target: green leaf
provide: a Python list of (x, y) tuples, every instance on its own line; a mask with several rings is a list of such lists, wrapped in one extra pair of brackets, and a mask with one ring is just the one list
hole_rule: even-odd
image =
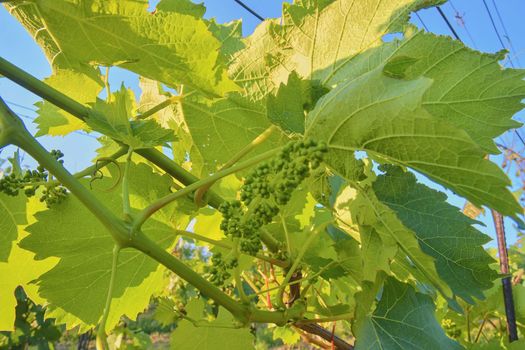
[(356, 306), (354, 314), (355, 315), (352, 330), (354, 334), (358, 334), (364, 322), (366, 322), (369, 314), (371, 314), (382, 289), (385, 280), (387, 276), (382, 271), (376, 275), (376, 279), (373, 281), (363, 281), (361, 284), (361, 290), (355, 294), (355, 300)]
[(169, 11), (184, 14), (191, 15), (197, 18), (201, 18), (205, 14), (206, 10), (205, 6), (202, 4), (195, 4), (188, 0), (179, 0), (175, 1), (169, 0), (162, 0), (156, 5), (156, 10), (161, 11)]
[[(272, 234), (273, 237), (286, 244), (290, 244), (289, 248), (293, 255), (298, 254), (309, 235), (312, 224), (316, 215), (316, 201), (308, 190), (308, 186), (304, 184), (293, 192), (290, 200), (285, 206), (281, 208), (279, 213), (273, 222), (265, 226), (264, 230)], [(313, 242), (310, 249), (314, 249), (316, 242), (322, 242), (320, 236), (325, 236), (325, 233), (321, 233)], [(321, 218), (322, 223), (329, 220)], [(317, 217), (322, 218), (322, 214)], [(331, 243), (326, 241), (323, 243)]]
[(274, 32), (275, 20), (266, 20), (256, 28), (253, 34), (243, 39), (242, 42), (245, 48), (236, 52), (229, 67), (229, 74), (236, 83), (243, 88), (243, 92), (251, 100), (263, 100), (269, 93), (277, 90), (281, 83), (286, 83), (288, 76), (291, 71), (282, 62), (284, 55), (280, 53), (279, 41), (274, 36)]
[(160, 81), (171, 86), (180, 83), (190, 86), (210, 94), (220, 95), (238, 88), (227, 77), (222, 63), (224, 59), (219, 54), (220, 42), (208, 29), (206, 21), (196, 17), (190, 6), (161, 5), (159, 10), (153, 14), (147, 11), (149, 3), (147, 0), (111, 0), (103, 2), (96, 0), (43, 0), (20, 6), (13, 4), (6, 5), (12, 14), (33, 34), (54, 67), (62, 67), (80, 63), (105, 66), (118, 66), (148, 78)]
[(406, 74), (408, 68), (412, 66), (417, 60), (416, 58), (405, 56), (396, 56), (388, 61), (385, 66), (383, 71), (386, 76), (399, 79), (403, 79), (407, 77)]
[(345, 239), (338, 240), (333, 246), (337, 253), (337, 260), (344, 271), (346, 276), (352, 277), (356, 283), (360, 283), (363, 279), (363, 270), (361, 262), (362, 260), (361, 252), (361, 248), (358, 242), (352, 238), (346, 236)]
[(289, 132), (302, 134), (304, 131), (305, 116), (304, 105), (310, 102), (310, 98), (307, 84), (293, 71), (286, 85), (281, 84), (276, 95), (268, 94), (268, 105), (267, 107), (269, 119), (284, 130)]
[(287, 325), (286, 327), (277, 327), (272, 329), (272, 336), (274, 340), (276, 340), (280, 339), (283, 343), (287, 345), (291, 345), (296, 343), (300, 341), (301, 338), (299, 333)]
[(443, 0), (390, 0), (386, 1), (320, 0), (299, 0), (292, 4), (283, 3), (282, 27), (277, 20), (266, 20), (245, 42), (246, 49), (239, 52), (232, 66), (231, 72), (234, 79), (247, 90), (249, 96), (258, 98), (277, 88), (281, 83), (286, 82), (288, 74), (295, 70), (301, 77), (316, 81), (318, 85), (331, 87), (330, 80), (335, 76), (340, 76), (339, 71), (349, 65), (355, 56), (366, 50), (383, 44), (382, 38), (385, 34), (401, 31), (408, 22), (410, 13), (419, 9), (441, 3)]
[[(155, 120), (164, 128), (172, 130), (177, 139), (171, 144), (172, 148), (174, 161), (195, 173), (200, 174), (202, 170), (203, 160), (198, 151), (194, 143), (183, 115), (180, 111), (180, 104), (175, 104), (168, 107), (164, 108), (150, 116), (149, 119)], [(172, 96), (162, 88), (161, 84), (156, 81), (141, 77), (139, 81), (139, 86), (142, 92), (137, 110), (138, 113), (143, 113), (163, 102)], [(189, 155), (192, 159), (187, 159)]]
[[(65, 94), (78, 102), (85, 104), (94, 103), (103, 86), (98, 70), (84, 65), (75, 70), (71, 68), (55, 70), (52, 76), (44, 80), (45, 83)], [(79, 119), (61, 109), (50, 102), (44, 100), (36, 103), (38, 116), (34, 120), (38, 127), (37, 136), (49, 135), (56, 136), (64, 136), (76, 130), (85, 129), (85, 123)]]
[(327, 142), (330, 152), (337, 149), (340, 156), (362, 150), (381, 162), (393, 163), (411, 167), (468, 199), (476, 205), (486, 205), (497, 210), (503, 214), (516, 217), (516, 213), (522, 210), (506, 187), (510, 182), (503, 172), (494, 164), (484, 158), (485, 153), (465, 132), (442, 120), (428, 114), (421, 106), (423, 95), (433, 82), (425, 77), (409, 81), (390, 78), (383, 74), (383, 66), (354, 79), (348, 80), (340, 84), (320, 100), (316, 107), (307, 117), (307, 135), (317, 140)]
[(31, 300), (37, 304), (45, 304), (46, 300), (39, 296), (38, 291), (38, 286), (31, 283), (42, 274), (49, 270), (56, 264), (58, 259), (52, 258), (37, 261), (34, 254), (24, 249), (20, 248), (19, 243), (25, 237), (29, 235), (25, 230), (25, 223), (30, 224), (35, 221), (33, 216), (36, 211), (40, 211), (45, 209), (45, 205), (35, 197), (31, 197), (27, 203), (27, 215), (23, 225), (18, 226), (18, 233), (16, 238), (16, 242), (11, 249), (8, 261), (4, 262), (0, 261), (0, 296), (0, 331), (15, 331), (15, 309), (17, 302), (15, 295), (15, 290), (18, 286), (22, 286), (26, 294)]
[[(189, 129), (193, 142), (204, 162), (204, 168), (208, 173), (213, 172), (229, 160), (264, 131), (272, 125), (266, 116), (266, 107), (259, 102), (251, 102), (235, 92), (224, 98), (216, 99), (212, 101), (192, 96), (185, 98), (180, 111)], [(274, 132), (266, 141), (254, 149), (249, 156), (253, 156), (265, 152), (277, 146), (285, 138), (280, 132)]]
[(129, 118), (133, 110), (134, 98), (133, 92), (122, 87), (119, 91), (112, 95), (112, 100), (108, 103), (100, 99), (94, 104), (93, 109), (86, 121), (87, 125), (93, 129), (103, 134), (130, 146), (134, 149), (155, 147), (174, 140), (175, 136), (172, 130), (163, 128), (153, 120), (134, 120), (130, 121)]
[(174, 323), (177, 319), (178, 315), (175, 310), (177, 310), (177, 305), (175, 301), (167, 297), (163, 297), (158, 300), (153, 316), (153, 319), (159, 323), (164, 326), (169, 326)]
[(375, 310), (371, 315), (367, 316), (356, 335), (356, 350), (369, 349), (410, 350), (423, 349), (432, 350), (461, 349), (460, 345), (447, 337), (434, 316), (434, 304), (429, 296), (416, 292), (410, 285), (399, 282), (393, 278), (388, 278), (385, 283), (381, 298)]
[(491, 287), (498, 274), (489, 267), (494, 261), (482, 246), (491, 239), (471, 226), (477, 222), (465, 216), (455, 207), (447, 203), (445, 195), (416, 182), (415, 176), (410, 173), (405, 173), (399, 167), (385, 166), (381, 169), (387, 173), (380, 175), (374, 183), (373, 188), (379, 200), (391, 208), (404, 225), (415, 233), (422, 250), (436, 259), (435, 263), (438, 274), (451, 288), (453, 292), (470, 303), (474, 303), (473, 297), (484, 299), (483, 291)]
[[(236, 321), (226, 310), (220, 308), (217, 318), (213, 321), (197, 327), (188, 321), (180, 321), (171, 338), (171, 349), (178, 350), (239, 350), (252, 349), (254, 346), (254, 338), (248, 328), (232, 328)], [(203, 307), (202, 302), (193, 300), (186, 308), (188, 316), (198, 321), (202, 318), (202, 313)]]
[(375, 281), (377, 272), (382, 270), (390, 274), (390, 265), (398, 254), (404, 259), (400, 263), (408, 263), (413, 266), (447, 299), (452, 296), (451, 291), (446, 283), (440, 279), (436, 269), (434, 259), (422, 251), (415, 234), (402, 223), (391, 209), (379, 201), (372, 187), (365, 183), (355, 185), (357, 189), (357, 197), (349, 202), (348, 210), (352, 213), (353, 221), (358, 224), (362, 247), (364, 279), (370, 281)]
[[(36, 213), (37, 222), (26, 228), (31, 234), (22, 241), (20, 246), (35, 253), (38, 260), (50, 257), (56, 257), (60, 259), (55, 267), (38, 278), (39, 294), (49, 301), (51, 310), (49, 317), (60, 316), (59, 322), (65, 322), (69, 329), (77, 325), (95, 326), (102, 315), (110, 277), (113, 240), (106, 228), (97, 220), (79, 200), (70, 195), (64, 202), (49, 210)], [(136, 250), (125, 249), (120, 252), (113, 299), (107, 326), (108, 331), (114, 326), (124, 314), (132, 319), (147, 307), (152, 293), (162, 290), (163, 270), (158, 263)], [(151, 168), (144, 164), (130, 166), (130, 177), (129, 181), (131, 206), (135, 209), (141, 209), (157, 198), (168, 193), (171, 183), (169, 179), (153, 173)], [(171, 223), (173, 213), (167, 209), (161, 211), (145, 224), (142, 231), (164, 248), (170, 247), (175, 237)], [(91, 192), (109, 209), (119, 216), (122, 215), (122, 200), (119, 192), (107, 192), (118, 176), (115, 171), (112, 175), (92, 183), (95, 189)]]
[(242, 32), (242, 20), (238, 20), (223, 24), (218, 24), (215, 19), (211, 19), (208, 24), (209, 24), (209, 30), (214, 34), (216, 38), (220, 40), (221, 44), (220, 50), (221, 54), (229, 60), (233, 55), (244, 47), (242, 40), (243, 35)]
[(197, 233), (201, 234), (211, 239), (219, 241), (226, 238), (225, 234), (220, 228), (220, 224), (223, 218), (221, 213), (218, 211), (208, 207), (200, 209), (194, 219), (195, 223), (192, 229)]
[(500, 153), (492, 140), (509, 129), (519, 127), (520, 124), (511, 119), (514, 114), (523, 108), (521, 102), (525, 97), (525, 70), (503, 69), (498, 62), (503, 58), (501, 54), (486, 54), (471, 50), (459, 42), (444, 36), (439, 36), (421, 31), (416, 32), (411, 28), (406, 31), (404, 40), (395, 40), (360, 54), (339, 69), (339, 74), (331, 78), (327, 83), (331, 85), (342, 83), (346, 80), (353, 80), (388, 62), (387, 67), (405, 58), (414, 58), (414, 63), (405, 69), (405, 78), (412, 79), (423, 76), (433, 79), (433, 83), (424, 94), (422, 102), (425, 109), (433, 115), (442, 119), (467, 132), (471, 138), (487, 152)]
[(303, 0), (288, 4), (284, 4), (283, 11), (284, 26), (281, 33), (284, 43), (288, 44), (289, 57), (286, 66), (291, 66), (303, 76), (315, 80), (321, 81), (322, 85), (328, 85), (326, 82), (357, 55), (363, 51), (383, 44), (382, 38), (385, 34), (400, 31), (408, 22), (410, 13), (419, 9), (443, 2), (439, 0), (414, 0), (362, 1), (342, 0), (338, 1), (328, 0)]
[(11, 247), (13, 241), (17, 240), (18, 236), (19, 226), (22, 225), (27, 224), (26, 215), (26, 204), (27, 198), (23, 195), (12, 197), (2, 193), (0, 193), (0, 262), (7, 262), (10, 255)]

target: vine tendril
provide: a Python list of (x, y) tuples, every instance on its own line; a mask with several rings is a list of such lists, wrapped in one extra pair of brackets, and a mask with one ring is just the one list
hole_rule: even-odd
[(93, 189), (93, 181), (100, 180), (104, 178), (104, 174), (102, 173), (101, 169), (106, 166), (110, 163), (114, 164), (118, 170), (118, 176), (116, 182), (112, 186), (102, 191), (109, 192), (116, 188), (120, 182), (122, 178), (122, 171), (120, 166), (118, 162), (114, 159), (110, 157), (101, 157), (96, 160), (95, 165), (95, 169), (92, 175), (90, 182), (90, 189)]

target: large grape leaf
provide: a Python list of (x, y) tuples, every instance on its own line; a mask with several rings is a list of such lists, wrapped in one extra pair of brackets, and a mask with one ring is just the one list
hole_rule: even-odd
[(368, 180), (361, 183), (353, 183), (357, 190), (356, 196), (348, 201), (347, 205), (353, 220), (359, 227), (363, 265), (363, 280), (374, 281), (376, 278), (376, 273), (381, 270), (390, 273), (390, 265), (394, 259), (402, 258), (399, 263), (404, 264), (408, 258), (412, 266), (447, 299), (452, 298), (452, 292), (446, 283), (440, 278), (435, 266), (434, 258), (424, 253), (419, 245), (416, 235), (397, 218), (395, 212), (380, 201)]
[[(13, 331), (15, 326), (15, 321), (16, 315), (15, 308), (17, 304), (15, 296), (15, 289), (19, 286), (23, 287), (25, 292), (30, 299), (38, 304), (45, 304), (45, 299), (41, 298), (38, 293), (38, 286), (31, 282), (37, 278), (42, 274), (49, 270), (57, 263), (58, 259), (53, 257), (43, 260), (36, 261), (33, 253), (24, 249), (20, 248), (18, 244), (14, 244), (12, 248), (7, 262), (0, 262), (0, 297), (0, 331)], [(18, 243), (29, 234), (25, 230), (26, 224), (32, 224), (35, 220), (34, 213), (45, 209), (45, 204), (41, 202), (36, 197), (32, 197), (27, 202), (26, 216), (18, 227), (16, 239), (16, 243)], [(24, 199), (25, 203), (25, 197), (19, 196)]]
[(233, 328), (235, 320), (226, 310), (220, 308), (217, 318), (208, 324), (204, 324), (202, 319), (204, 306), (201, 300), (193, 300), (185, 307), (189, 318), (203, 324), (199, 327), (185, 320), (179, 322), (171, 337), (171, 344), (170, 348), (174, 350), (237, 350), (252, 349), (254, 346), (254, 337), (251, 333), (249, 328)]
[(18, 239), (18, 234), (19, 226), (27, 223), (26, 218), (26, 197), (22, 195), (15, 197), (8, 196), (2, 193), (0, 195), (0, 262), (7, 262), (10, 254), (12, 242)]
[(498, 153), (493, 139), (509, 129), (521, 125), (511, 119), (514, 114), (523, 108), (521, 102), (525, 97), (525, 70), (503, 69), (498, 62), (503, 58), (502, 54), (486, 54), (471, 50), (460, 42), (444, 36), (438, 36), (409, 28), (404, 34), (405, 40), (394, 40), (378, 47), (364, 52), (339, 66), (336, 74), (329, 77), (324, 83), (329, 86), (355, 79), (387, 62), (405, 57), (413, 58), (412, 64), (407, 68), (406, 75), (408, 79), (424, 76), (432, 79), (433, 83), (423, 95), (423, 107), (433, 115), (443, 119), (464, 130), (487, 152)]
[(208, 28), (208, 23), (202, 19), (195, 16), (195, 11), (189, 6), (162, 6), (153, 13), (146, 11), (150, 3), (146, 0), (39, 0), (5, 5), (8, 9), (29, 31), (43, 48), (49, 60), (54, 67), (69, 67), (80, 63), (107, 66), (117, 65), (141, 75), (164, 83), (171, 86), (181, 83), (211, 94), (219, 95), (238, 88), (227, 76), (224, 66), (224, 60), (220, 55), (220, 42)]
[[(113, 243), (113, 239), (103, 225), (73, 196), (69, 196), (64, 202), (49, 210), (36, 213), (37, 221), (26, 229), (31, 233), (20, 243), (21, 247), (36, 253), (36, 259), (55, 257), (61, 259), (55, 267), (38, 278), (39, 294), (48, 300), (51, 308), (69, 328), (80, 324), (88, 327), (96, 325), (102, 315), (110, 277)], [(124, 249), (120, 253), (114, 293), (107, 328), (111, 329), (123, 314), (133, 318), (147, 306), (152, 294), (162, 288), (163, 269), (158, 263), (136, 250)], [(132, 207), (136, 209), (142, 208), (157, 198), (168, 193), (171, 183), (169, 179), (153, 173), (150, 167), (143, 163), (130, 166), (130, 199)], [(173, 213), (169, 210), (164, 210), (144, 225), (144, 232), (162, 247), (167, 248), (171, 245), (175, 237), (172, 227), (167, 223), (171, 222)], [(111, 175), (92, 183), (95, 189), (91, 192), (110, 210), (118, 216), (122, 215), (122, 200), (118, 191), (107, 192), (117, 177), (116, 171)], [(55, 315), (52, 311), (50, 317)]]
[(423, 251), (436, 259), (436, 268), (441, 278), (447, 282), (453, 292), (469, 302), (474, 303), (473, 297), (484, 299), (483, 291), (491, 287), (493, 280), (497, 277), (497, 273), (488, 266), (494, 261), (482, 246), (491, 239), (471, 226), (477, 222), (465, 216), (455, 207), (447, 203), (445, 195), (416, 182), (415, 175), (403, 172), (399, 167), (384, 166), (382, 170), (386, 170), (385, 175), (380, 175), (374, 183), (373, 188), (379, 200), (391, 208), (406, 227), (410, 228), (415, 234)]
[(416, 350), (423, 349), (432, 350), (461, 349), (460, 345), (447, 337), (434, 316), (434, 304), (429, 296), (416, 292), (412, 286), (400, 282), (391, 277), (386, 279), (381, 297), (374, 312), (363, 321), (356, 334), (356, 350), (371, 349), (408, 350)]
[[(464, 130), (487, 152), (498, 153), (492, 140), (503, 132), (519, 125), (510, 118), (522, 108), (520, 101), (525, 97), (525, 83), (523, 70), (501, 69), (498, 61), (504, 57), (500, 54), (483, 54), (469, 49), (460, 42), (422, 32), (415, 33), (411, 27), (407, 30), (407, 20), (410, 12), (439, 3), (440, 1), (349, 1), (316, 0), (312, 1), (298, 1), (284, 6), (282, 26), (273, 20), (264, 22), (253, 35), (245, 39), (246, 47), (236, 55), (230, 73), (246, 90), (249, 96), (261, 97), (277, 89), (280, 84), (286, 82), (287, 76), (294, 70), (304, 77), (311, 78), (314, 86), (332, 87), (346, 80), (355, 79), (392, 59), (406, 56), (415, 60), (406, 77), (416, 78), (422, 75), (433, 79), (435, 83), (428, 89), (423, 98), (423, 105), (427, 111)], [(392, 32), (405, 32), (405, 40), (383, 41), (384, 35)]]
[(303, 77), (313, 80), (317, 84), (325, 82), (332, 76), (338, 74), (339, 69), (363, 51), (382, 44), (382, 38), (385, 34), (401, 30), (408, 21), (410, 12), (442, 2), (442, 0), (368, 0), (364, 1), (344, 0), (301, 0), (283, 4), (283, 16), (281, 22), (274, 20), (268, 20), (262, 23), (251, 36), (245, 39), (245, 49), (238, 52), (230, 69), (231, 76), (244, 88), (250, 97), (259, 98), (278, 88), (280, 84), (286, 82), (289, 73), (295, 70)]
[(421, 78), (410, 80), (398, 79), (387, 76), (384, 72), (385, 66), (381, 66), (352, 80), (345, 81), (321, 98), (316, 107), (307, 117), (307, 128), (306, 135), (318, 140), (327, 142), (331, 154), (335, 150), (340, 156), (360, 150), (379, 160), (411, 167), (468, 199), (476, 205), (486, 205), (506, 215), (514, 216), (522, 210), (506, 187), (510, 182), (503, 172), (494, 164), (484, 158), (484, 151), (469, 137), (467, 133), (440, 119), (429, 115), (421, 106), (423, 95), (433, 82), (429, 79)]

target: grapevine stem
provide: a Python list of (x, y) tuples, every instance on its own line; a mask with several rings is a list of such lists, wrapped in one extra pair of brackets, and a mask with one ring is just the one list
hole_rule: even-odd
[(477, 343), (482, 333), (484, 327), (487, 322), (487, 320), (490, 315), (491, 314), (486, 314), (480, 326), (479, 327), (478, 332), (474, 340), (474, 343)]
[(139, 120), (148, 118), (158, 112), (174, 103), (180, 101), (182, 97), (180, 96), (172, 96), (156, 105), (150, 109), (136, 116), (135, 118)]
[(48, 85), (26, 72), (4, 59), (0, 57), (0, 73), (9, 79), (46, 100), (68, 112), (80, 119), (83, 120), (89, 116), (90, 108), (74, 100)]
[[(10, 119), (5, 125), (2, 117), (0, 125), (0, 146), (14, 143), (12, 135), (22, 132), (27, 133), (25, 143), (29, 144), (25, 150), (48, 169), (66, 187), (108, 228), (114, 238), (121, 243), (122, 248), (127, 246), (130, 238), (128, 234), (129, 229), (72, 176), (52, 157), (45, 150), (27, 131), (19, 118), (13, 118), (14, 113), (1, 100), (0, 107), (0, 112), (10, 111), (10, 113), (0, 113), (0, 116)], [(69, 113), (81, 120), (88, 118), (91, 111), (89, 107), (85, 106), (43, 82), (4, 59), (0, 57), (0, 73), (9, 79)], [(206, 294), (210, 289), (214, 291), (214, 286), (173, 257), (152, 243), (137, 250), (153, 252), (163, 258), (158, 261)], [(199, 181), (195, 176), (188, 172), (159, 151), (155, 149), (140, 149), (136, 152), (150, 161), (186, 185), (190, 185)], [(217, 289), (218, 293), (223, 297), (212, 298), (239, 318), (245, 314), (245, 310), (231, 304), (236, 302), (221, 291)], [(255, 310), (251, 319), (255, 322), (265, 322), (281, 324), (286, 321), (283, 314), (265, 314), (264, 311)], [(217, 208), (224, 200), (210, 191), (210, 203)], [(196, 285), (190, 281), (201, 277), (200, 282)], [(138, 240), (139, 234), (133, 239)], [(199, 183), (195, 188), (203, 185)]]
[(280, 242), (271, 235), (265, 228), (261, 228), (261, 231), (260, 236), (261, 240), (271, 252), (275, 253), (279, 251), (281, 247), (281, 242)]
[(105, 350), (109, 349), (107, 342), (105, 329), (112, 301), (115, 281), (118, 264), (118, 258), (121, 247), (117, 244), (114, 245), (113, 251), (111, 273), (107, 296), (105, 305), (103, 315), (98, 327), (97, 334), (97, 350)]
[(194, 327), (199, 328), (197, 327), (217, 328), (236, 329), (240, 328), (240, 326), (232, 325), (231, 323), (229, 324), (216, 324), (207, 320), (197, 320), (188, 316), (181, 312), (177, 310), (175, 310), (179, 316), (181, 318), (193, 324)]
[(241, 301), (245, 304), (249, 304), (250, 300), (246, 295), (243, 288), (243, 284), (242, 282), (240, 269), (238, 263), (239, 258), (240, 254), (239, 245), (239, 237), (235, 237), (234, 239), (233, 248), (233, 258), (237, 261), (237, 265), (234, 267), (233, 271), (236, 287), (238, 291)]
[(133, 148), (129, 147), (126, 160), (122, 181), (122, 186), (123, 208), (123, 214), (126, 221), (131, 221), (131, 210), (129, 190), (129, 170), (131, 162), (131, 158), (133, 153)]
[(465, 313), (467, 329), (467, 334), (468, 342), (471, 343), (472, 343), (471, 334), (471, 329), (470, 324), (471, 326), (470, 317), (470, 308), (468, 307), (465, 308)]
[[(168, 174), (182, 183), (183, 185), (188, 186), (200, 180), (200, 179), (187, 171), (161, 152), (155, 149), (138, 149), (136, 152), (149, 161), (153, 163)], [(222, 198), (211, 189), (207, 194), (207, 198), (210, 205), (215, 208), (218, 208), (225, 200)]]
[[(276, 130), (276, 126), (272, 125), (265, 130), (247, 145), (244, 147), (236, 154), (226, 163), (222, 166), (220, 170), (226, 169), (232, 166), (236, 163), (255, 148), (266, 140), (270, 137), (274, 130)], [(215, 182), (203, 186), (195, 192), (194, 199), (195, 203), (199, 206), (203, 206), (205, 204), (202, 200), (208, 189), (212, 187)]]
[[(78, 102), (50, 86), (4, 59), (0, 57), (0, 73), (12, 81), (76, 117), (81, 120), (85, 120), (92, 111), (90, 108)], [(136, 152), (162, 169), (185, 185), (189, 185), (199, 180), (199, 179), (174, 162), (160, 151), (153, 149), (139, 149)], [(217, 208), (224, 200), (214, 193), (210, 192), (208, 195), (210, 204)], [(0, 138), (0, 146), (3, 142)]]
[[(269, 280), (267, 267), (265, 262), (263, 262), (264, 273), (261, 273), (264, 279), (266, 289), (269, 289)], [(273, 309), (273, 306), (271, 300), (270, 294), (268, 291), (266, 294), (266, 302), (269, 309)]]
[(343, 314), (334, 315), (329, 317), (310, 319), (302, 319), (295, 322), (296, 324), (315, 323), (324, 323), (343, 320), (349, 320), (353, 318), (355, 314), (351, 313), (341, 313)]
[(285, 235), (286, 243), (287, 247), (288, 257), (292, 258), (290, 257), (292, 256), (291, 249), (291, 244), (288, 229), (287, 225), (284, 218), (282, 214), (279, 214), (283, 227)]
[[(287, 316), (282, 312), (273, 312), (251, 308), (239, 303), (230, 297), (149, 239), (141, 231), (130, 238), (129, 229), (122, 220), (118, 219), (111, 211), (96, 198), (52, 156), (31, 135), (20, 120), (0, 98), (0, 136), (7, 135), (9, 141), (23, 149), (48, 170), (84, 204), (110, 232), (119, 247), (133, 247), (151, 257), (171, 270), (206, 295), (228, 310), (238, 318), (246, 322), (253, 322), (285, 324)], [(4, 134), (5, 130), (10, 132)]]
[(218, 172), (208, 177), (193, 183), (190, 185), (176, 192), (163, 197), (156, 201), (139, 213), (133, 224), (133, 231), (138, 231), (144, 222), (156, 212), (177, 199), (183, 196), (190, 194), (197, 189), (204, 185), (215, 182), (219, 179), (239, 171), (250, 167), (262, 161), (275, 155), (281, 148), (279, 147), (264, 153), (224, 170)]

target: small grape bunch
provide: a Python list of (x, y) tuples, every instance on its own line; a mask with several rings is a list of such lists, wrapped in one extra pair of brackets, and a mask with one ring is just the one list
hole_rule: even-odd
[(441, 323), (442, 328), (444, 329), (449, 337), (457, 339), (461, 336), (461, 329), (459, 329), (454, 321), (450, 319), (443, 319)]
[[(27, 197), (31, 197), (35, 195), (40, 186), (45, 186), (40, 199), (41, 202), (46, 202), (47, 208), (59, 203), (67, 196), (67, 192), (66, 188), (60, 185), (47, 185), (49, 174), (42, 165), (38, 165), (37, 170), (26, 170), (22, 176), (12, 173), (0, 179), (0, 192), (1, 192), (10, 196), (18, 196), (22, 190)], [(53, 150), (49, 153), (60, 163), (63, 164), (63, 160), (61, 159), (64, 155), (60, 150)]]
[(238, 265), (238, 260), (233, 258), (226, 261), (221, 252), (217, 252), (212, 255), (211, 259), (212, 265), (209, 271), (210, 277), (210, 281), (215, 284), (219, 286), (223, 285), (231, 276), (230, 270), (234, 268)]
[[(312, 140), (302, 140), (288, 143), (281, 151), (277, 157), (265, 163), (260, 164), (247, 178), (241, 190), (241, 200), (248, 205), (257, 197), (261, 197), (268, 200), (272, 199), (275, 204), (282, 206), (286, 205), (291, 198), (293, 191), (301, 184), (303, 180), (309, 177), (313, 171), (319, 167), (327, 150), (326, 143), (318, 143)], [(262, 213), (267, 211), (267, 206)], [(268, 214), (272, 214), (272, 211), (268, 211)]]
[[(284, 206), (289, 202), (294, 191), (313, 171), (319, 167), (327, 150), (327, 146), (322, 143), (318, 143), (312, 140), (301, 140), (291, 142), (284, 147), (274, 159), (260, 164), (247, 176), (241, 190), (240, 200), (225, 202), (217, 209), (224, 215), (220, 226), (227, 236), (234, 238), (239, 238), (240, 250), (251, 255), (257, 254), (262, 248), (260, 237), (260, 228), (270, 223), (280, 210)], [(223, 265), (213, 265), (218, 269), (223, 269), (227, 266)]]

